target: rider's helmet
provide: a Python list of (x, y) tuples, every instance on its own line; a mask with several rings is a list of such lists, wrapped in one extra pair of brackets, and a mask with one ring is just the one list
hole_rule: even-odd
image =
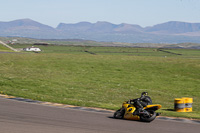
[(142, 91), (141, 96), (147, 96), (149, 94), (147, 92), (143, 92)]

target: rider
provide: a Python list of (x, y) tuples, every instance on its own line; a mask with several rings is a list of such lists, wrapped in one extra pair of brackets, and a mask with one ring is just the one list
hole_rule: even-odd
[(133, 115), (137, 115), (143, 111), (143, 107), (148, 106), (146, 105), (152, 104), (152, 101), (150, 97), (146, 95), (148, 95), (148, 93), (146, 92), (142, 92), (141, 95), (141, 97), (136, 99), (131, 99), (130, 102), (134, 102), (134, 107), (135, 105), (136, 109), (133, 113)]

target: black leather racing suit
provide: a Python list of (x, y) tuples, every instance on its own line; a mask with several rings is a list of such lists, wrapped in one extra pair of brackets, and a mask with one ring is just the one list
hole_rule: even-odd
[(143, 108), (144, 107), (150, 104), (152, 104), (152, 101), (150, 97), (149, 96), (145, 96), (143, 94), (140, 98), (129, 100), (132, 102), (134, 102), (133, 106), (134, 105), (136, 108), (136, 112), (135, 110), (134, 115), (138, 113), (139, 113), (139, 110), (140, 112)]

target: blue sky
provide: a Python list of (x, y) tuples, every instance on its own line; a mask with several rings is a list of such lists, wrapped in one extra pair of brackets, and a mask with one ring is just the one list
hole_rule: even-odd
[(10, 21), (18, 19), (30, 18), (31, 19), (50, 26), (55, 27), (61, 22), (64, 23), (75, 23), (83, 21), (87, 21), (93, 23), (100, 21), (105, 21), (110, 22), (115, 24), (126, 23), (133, 24), (137, 24), (143, 27), (150, 26), (161, 23), (171, 21), (179, 21), (196, 23), (200, 23), (200, 0), (0, 0), (0, 21)]

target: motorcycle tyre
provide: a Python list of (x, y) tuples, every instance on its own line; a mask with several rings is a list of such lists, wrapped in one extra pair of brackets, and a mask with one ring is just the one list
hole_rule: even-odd
[(155, 111), (147, 111), (152, 114), (152, 116), (148, 118), (145, 117), (141, 115), (140, 118), (141, 121), (145, 122), (149, 122), (153, 121), (156, 117), (157, 116)]
[(123, 119), (124, 117), (124, 109), (120, 109), (118, 110), (114, 113), (113, 117), (117, 119)]

